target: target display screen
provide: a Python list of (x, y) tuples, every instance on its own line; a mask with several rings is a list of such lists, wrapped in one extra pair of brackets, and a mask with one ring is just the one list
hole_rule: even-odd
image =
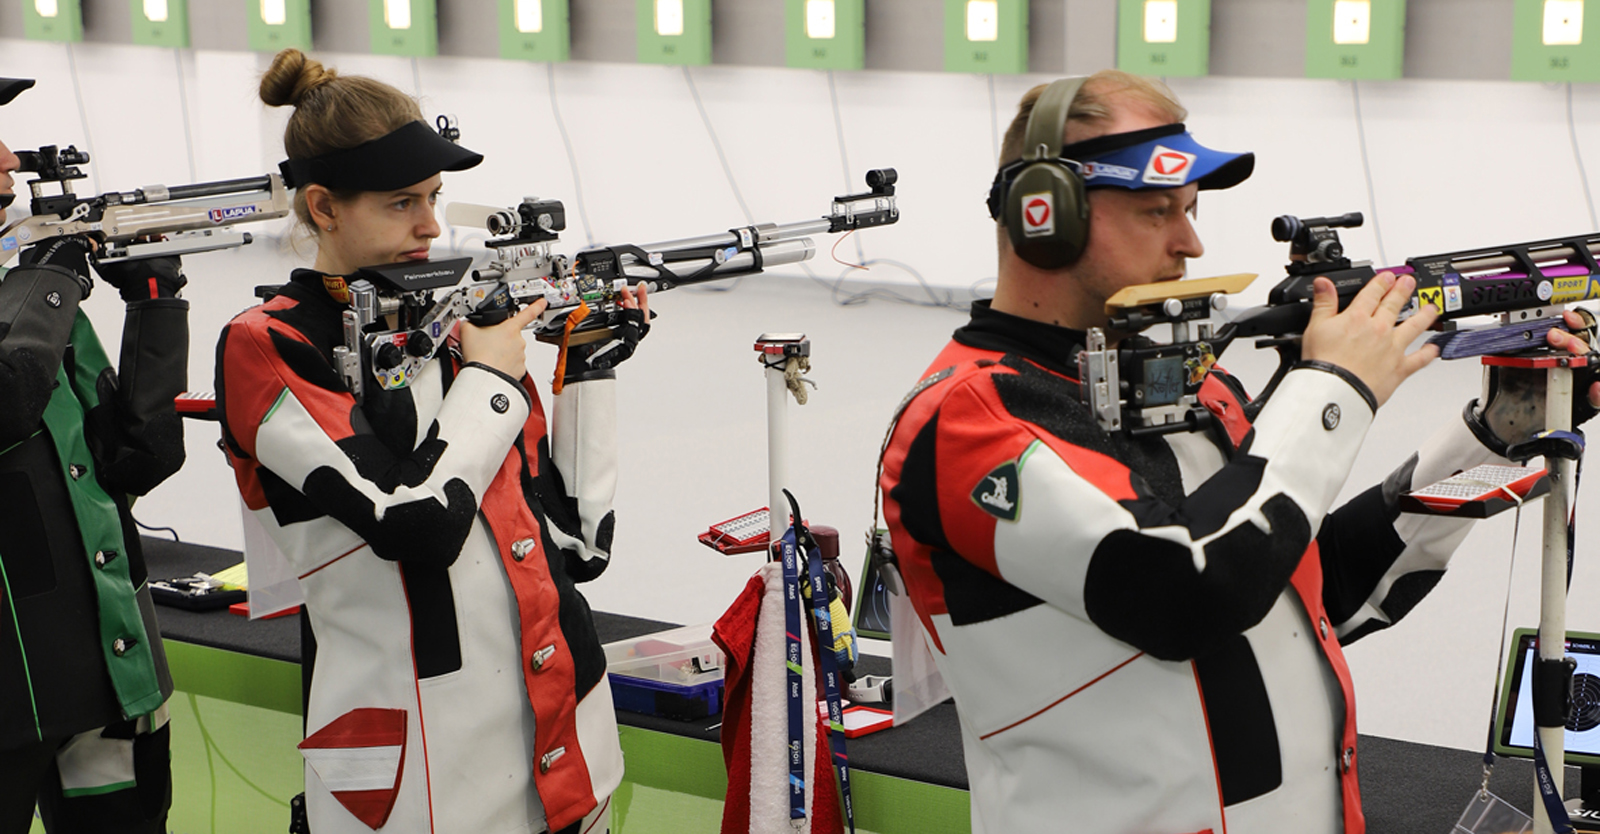
[(870, 546), (859, 577), (859, 593), (854, 612), (854, 625), (859, 636), (890, 640), (891, 620), (889, 607), (891, 595), (873, 562)]
[[(1600, 635), (1568, 631), (1565, 654), (1576, 662), (1573, 678), (1573, 696), (1571, 713), (1566, 725), (1565, 758), (1569, 765), (1600, 765)], [(1514, 633), (1513, 646), (1501, 689), (1500, 705), (1495, 724), (1495, 751), (1501, 754), (1529, 758), (1533, 756), (1535, 721), (1533, 715), (1532, 680), (1534, 662), (1537, 656), (1537, 630), (1519, 629)]]

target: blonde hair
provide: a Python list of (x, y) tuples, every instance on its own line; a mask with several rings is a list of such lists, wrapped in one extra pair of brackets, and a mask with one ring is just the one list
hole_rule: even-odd
[[(296, 109), (287, 122), (283, 143), (289, 159), (305, 159), (357, 146), (383, 136), (423, 116), (416, 100), (390, 85), (364, 76), (342, 76), (293, 47), (280, 51), (260, 80), (259, 96), (267, 106), (292, 106)], [(295, 214), (301, 222), (310, 228), (311, 220), (303, 189), (297, 189), (294, 201)], [(349, 199), (353, 194), (330, 190), (337, 199)]]
[[(1146, 106), (1173, 123), (1183, 122), (1187, 116), (1187, 111), (1166, 86), (1158, 81), (1131, 74), (1120, 70), (1109, 69), (1091, 75), (1077, 93), (1068, 110), (1067, 131), (1074, 134), (1074, 142), (1093, 137), (1112, 119), (1111, 99), (1116, 99), (1129, 103)], [(1019, 103), (1017, 113), (1005, 132), (998, 164), (1003, 165), (1021, 158), (1023, 141), (1029, 119), (1040, 96), (1048, 85), (1039, 85), (1026, 92)]]

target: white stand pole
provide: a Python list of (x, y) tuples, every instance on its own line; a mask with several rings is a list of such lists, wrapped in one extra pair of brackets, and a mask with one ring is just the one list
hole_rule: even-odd
[(765, 366), (767, 397), (769, 492), (768, 497), (770, 541), (777, 543), (788, 529), (789, 505), (782, 491), (788, 482), (787, 449), (787, 405), (789, 397), (783, 364)]
[[(1551, 487), (1544, 499), (1543, 542), (1541, 569), (1541, 609), (1538, 642), (1538, 658), (1558, 660), (1565, 656), (1565, 623), (1568, 532), (1574, 461), (1552, 456), (1543, 461), (1551, 479)], [(1547, 370), (1546, 429), (1571, 431), (1572, 373), (1569, 368), (1555, 367)], [(1558, 794), (1563, 790), (1565, 727), (1535, 727)], [(1553, 828), (1535, 782), (1534, 805), (1534, 834), (1553, 834)]]
[[(769, 494), (768, 502), (770, 542), (777, 543), (789, 527), (789, 504), (782, 491), (788, 482), (787, 401), (790, 396), (786, 372), (791, 361), (799, 361), (798, 370), (803, 371), (809, 366), (810, 344), (804, 333), (765, 333), (757, 339), (754, 346), (765, 372), (767, 387)], [(807, 399), (798, 392), (796, 398), (802, 406)]]

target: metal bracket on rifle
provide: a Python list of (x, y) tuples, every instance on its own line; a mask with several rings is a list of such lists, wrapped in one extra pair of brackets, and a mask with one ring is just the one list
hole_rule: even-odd
[(1209, 318), (1227, 307), (1227, 294), (1241, 292), (1255, 279), (1255, 274), (1238, 274), (1214, 278), (1126, 287), (1106, 302), (1111, 329), (1131, 334), (1158, 323), (1171, 325), (1171, 343), (1161, 344), (1130, 334), (1112, 349), (1102, 329), (1090, 328), (1079, 362), (1081, 395), (1102, 428), (1108, 432), (1127, 431), (1132, 437), (1202, 429), (1210, 415), (1198, 401), (1199, 388), (1231, 337), (1213, 333)]

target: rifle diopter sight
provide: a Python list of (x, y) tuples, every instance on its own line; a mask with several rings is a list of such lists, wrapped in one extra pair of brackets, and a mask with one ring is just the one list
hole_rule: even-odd
[(557, 240), (559, 232), (566, 229), (564, 204), (558, 200), (527, 197), (518, 206), (491, 212), (483, 220), (483, 227), (494, 237), (506, 236), (504, 240), (496, 240), (492, 245), (499, 246)]
[(1282, 215), (1272, 221), (1271, 232), (1275, 241), (1291, 243), (1291, 260), (1287, 268), (1291, 275), (1318, 273), (1331, 269), (1349, 268), (1350, 260), (1344, 257), (1344, 250), (1336, 228), (1359, 228), (1365, 220), (1360, 212), (1352, 212), (1340, 216), (1302, 219), (1292, 215)]
[[(38, 175), (29, 183), (34, 214), (59, 213), (64, 209), (70, 211), (77, 199), (70, 184), (70, 180), (83, 179), (87, 176), (78, 166), (90, 163), (90, 155), (71, 145), (64, 149), (54, 145), (41, 146), (37, 151), (16, 151), (20, 163), (18, 171)], [(61, 193), (54, 195), (44, 195), (42, 185), (47, 182), (57, 183)]]

